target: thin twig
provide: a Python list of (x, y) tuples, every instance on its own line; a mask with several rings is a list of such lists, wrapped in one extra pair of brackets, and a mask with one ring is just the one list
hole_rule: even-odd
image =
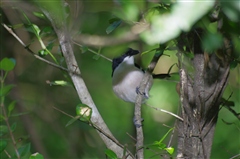
[(126, 133), (129, 137), (135, 141), (137, 140), (131, 135), (127, 132)]
[(9, 153), (5, 150), (4, 149), (5, 154), (9, 157), (7, 158), (12, 158), (10, 154), (9, 156)]
[(239, 157), (240, 155), (240, 154), (238, 154), (234, 156), (228, 159), (233, 159)]
[[(123, 148), (125, 147), (115, 139), (109, 135), (103, 130), (96, 125), (90, 121), (88, 122), (90, 122), (89, 125), (93, 127), (95, 129), (99, 131), (114, 142), (119, 146)], [(53, 106), (53, 110), (54, 109), (71, 118), (73, 118), (75, 117), (67, 113), (62, 110), (60, 110), (60, 109)], [(127, 150), (129, 154), (133, 159), (134, 157), (129, 150)], [(82, 122), (85, 123), (87, 122)], [(80, 119), (79, 121), (81, 121)]]
[[(20, 155), (17, 148), (15, 139), (13, 134), (11, 128), (9, 121), (9, 120), (6, 109), (5, 110), (4, 100), (5, 96), (1, 96), (0, 100), (1, 100), (0, 106), (2, 109), (3, 114), (4, 118), (5, 121), (8, 129), (8, 131), (10, 135), (13, 145), (17, 158), (20, 159)], [(1, 76), (2, 76), (0, 80), (1, 83), (0, 84), (1, 86), (0, 87), (3, 88), (4, 84), (4, 75), (2, 70), (1, 72)]]
[(173, 113), (166, 110), (155, 107), (150, 105), (146, 103), (147, 106), (156, 110), (161, 111), (167, 114), (171, 115), (180, 120), (183, 121), (183, 120), (184, 119), (179, 116)]
[(68, 69), (58, 65), (47, 60), (39, 56), (32, 51), (19, 37), (15, 34), (11, 28), (6, 25), (7, 24), (2, 23), (2, 24), (7, 31), (12, 35), (14, 36), (12, 37), (16, 37), (15, 38), (24, 48), (36, 58), (52, 66), (60, 69), (61, 70), (68, 72), (70, 72)]
[[(88, 51), (90, 51), (90, 52), (95, 54), (111, 62), (112, 62), (112, 59), (109, 58), (99, 53), (98, 53), (95, 51), (89, 48), (88, 47)], [(80, 44), (75, 41), (72, 41), (73, 43), (81, 47), (84, 46)]]

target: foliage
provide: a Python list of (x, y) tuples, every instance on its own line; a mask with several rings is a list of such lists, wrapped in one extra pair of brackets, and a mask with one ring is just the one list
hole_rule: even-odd
[[(25, 35), (32, 35), (27, 40), (27, 48), (34, 50), (35, 54), (64, 67), (65, 63), (54, 30), (42, 12), (37, 9), (41, 6), (55, 8), (53, 12), (57, 12), (72, 32), (72, 40), (76, 44), (75, 52), (82, 71), (82, 75), (99, 110), (116, 137), (123, 143), (128, 143), (127, 149), (134, 147), (134, 142), (128, 139), (134, 134), (132, 127), (132, 107), (116, 98), (111, 91), (110, 66), (111, 64), (102, 57), (104, 56), (112, 58), (122, 53), (128, 47), (141, 48), (144, 66), (148, 65), (152, 57), (160, 52), (169, 54), (160, 58), (163, 59), (161, 67), (164, 73), (177, 72), (176, 61), (176, 40), (181, 33), (189, 31), (194, 28), (200, 28), (204, 30), (205, 34), (202, 39), (202, 46), (209, 54), (213, 54), (215, 50), (220, 48), (224, 42), (223, 35), (218, 32), (217, 23), (209, 21), (209, 14), (216, 12), (223, 18), (223, 30), (228, 30), (228, 35), (232, 40), (232, 46), (234, 50), (231, 63), (233, 74), (224, 96), (229, 96), (230, 92), (234, 91), (232, 99), (235, 103), (237, 111), (240, 79), (238, 75), (240, 50), (239, 28), (239, 9), (234, 1), (227, 3), (223, 1), (219, 2), (221, 10), (214, 8), (214, 1), (204, 2), (157, 3), (129, 1), (121, 1), (101, 3), (95, 2), (81, 2), (80, 16), (71, 22), (74, 11), (72, 1), (62, 9), (60, 4), (56, 2), (49, 3), (45, 2), (37, 2), (38, 6), (30, 10), (20, 7), (10, 11), (19, 13), (22, 25), (13, 23), (12, 28), (25, 28)], [(33, 58), (17, 51), (19, 49), (7, 48), (19, 61), (18, 66), (22, 70), (16, 70), (18, 84), (2, 84), (0, 95), (6, 99), (7, 117), (1, 114), (2, 121), (12, 117), (14, 112), (21, 115), (16, 109), (18, 101), (8, 99), (15, 86), (22, 90), (16, 94), (24, 94), (24, 98), (20, 98), (27, 111), (32, 115), (30, 122), (32, 127), (39, 132), (32, 135), (36, 138), (40, 136), (45, 140), (39, 142), (50, 157), (79, 157), (84, 158), (102, 157), (117, 158), (115, 153), (104, 147), (88, 124), (92, 113), (90, 109), (90, 115), (81, 112), (82, 107), (89, 107), (85, 105), (78, 105), (79, 101), (68, 75), (62, 72), (61, 73), (38, 61), (31, 62)], [(239, 134), (239, 123), (234, 116), (225, 110), (220, 111), (220, 125), (217, 129), (212, 153), (214, 158), (224, 157), (229, 158), (238, 152), (239, 144), (226, 134), (232, 133), (234, 137)], [(163, 133), (169, 130), (160, 124), (173, 125), (175, 119), (143, 106), (144, 114), (145, 143), (151, 143), (156, 147), (174, 156), (173, 151), (177, 143), (173, 143), (172, 147), (168, 147), (162, 141), (169, 136)], [(148, 102), (176, 113), (178, 102), (178, 95), (175, 91), (175, 83), (171, 82), (176, 77), (172, 76), (169, 80), (159, 80), (155, 82), (151, 92), (152, 96)], [(111, 37), (115, 40), (130, 30), (137, 32), (141, 39), (134, 40), (116, 45), (109, 45), (95, 46), (79, 43), (74, 39), (86, 35), (96, 35), (92, 40), (99, 38), (101, 42), (105, 42), (101, 36)], [(13, 70), (16, 61), (5, 57), (1, 62), (0, 68), (5, 70), (3, 81), (8, 78), (8, 73)], [(1, 125), (0, 134), (5, 137), (12, 131), (18, 129), (25, 131), (23, 126), (19, 129), (14, 118), (9, 131), (7, 125)], [(36, 151), (39, 147), (33, 146), (28, 143), (18, 147), (19, 154), (30, 156), (30, 146)], [(51, 109), (55, 106), (76, 117), (71, 118)], [(9, 140), (4, 139), (0, 143), (1, 152), (9, 148)], [(194, 56), (191, 51), (186, 49), (184, 54), (188, 59), (184, 61), (187, 65)], [(145, 26), (136, 29), (136, 24), (143, 25), (145, 20), (150, 23), (150, 29), (145, 29)], [(156, 154), (147, 148), (144, 156), (149, 157)], [(32, 154), (29, 158), (44, 158), (39, 154)], [(238, 125), (234, 127), (223, 123), (221, 119), (228, 122)], [(168, 46), (162, 50), (163, 43)], [(15, 40), (11, 39), (11, 43), (15, 44)], [(16, 132), (19, 137), (22, 132)], [(96, 153), (96, 148), (102, 148)], [(188, 44), (192, 41), (183, 41)], [(57, 87), (59, 86), (71, 86), (69, 87)], [(67, 13), (65, 18), (63, 12)], [(10, 155), (14, 156), (12, 150)], [(88, 41), (86, 36), (84, 41)], [(193, 66), (189, 65), (189, 70)], [(21, 88), (30, 88), (29, 90)], [(74, 122), (79, 120), (83, 122)], [(223, 147), (218, 145), (227, 145)], [(77, 105), (76, 110), (73, 108)], [(172, 62), (164, 62), (168, 60)], [(46, 81), (47, 85), (42, 81)]]
[[(16, 145), (17, 141), (15, 140), (14, 133), (16, 129), (17, 123), (15, 122), (12, 124), (9, 123), (9, 120), (12, 116), (12, 111), (13, 111), (15, 107), (16, 101), (12, 101), (8, 106), (6, 111), (5, 100), (6, 96), (11, 92), (14, 87), (15, 86), (10, 84), (6, 85), (5, 81), (9, 73), (9, 72), (13, 70), (16, 64), (16, 63), (15, 59), (9, 58), (3, 58), (0, 62), (0, 70), (2, 75), (1, 75), (0, 79), (1, 83), (0, 94), (1, 113), (1, 121), (5, 121), (6, 125), (3, 125), (3, 122), (1, 122), (0, 129), (0, 138), (1, 136), (0, 145), (0, 155), (3, 156), (7, 155), (8, 158), (14, 157), (15, 158), (20, 158), (29, 156), (30, 152), (30, 143), (24, 144)], [(15, 152), (12, 152), (12, 150), (8, 150), (7, 147), (11, 142), (15, 146), (11, 146), (11, 149), (15, 149)], [(11, 141), (7, 138), (11, 138), (12, 141)], [(10, 151), (11, 153), (7, 152)]]

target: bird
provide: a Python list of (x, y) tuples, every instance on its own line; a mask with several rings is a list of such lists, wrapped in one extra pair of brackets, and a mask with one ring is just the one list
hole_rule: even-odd
[[(129, 48), (124, 54), (120, 56), (113, 59), (112, 64), (112, 85), (113, 91), (117, 97), (127, 102), (135, 103), (137, 95), (139, 92), (140, 83), (144, 76), (145, 72), (145, 71), (138, 66), (134, 61), (134, 56), (140, 53), (138, 52), (140, 51)], [(145, 92), (142, 92), (145, 98), (145, 100), (143, 100), (143, 104), (149, 97), (149, 90), (150, 90), (153, 83), (153, 78), (151, 77), (146, 87)]]

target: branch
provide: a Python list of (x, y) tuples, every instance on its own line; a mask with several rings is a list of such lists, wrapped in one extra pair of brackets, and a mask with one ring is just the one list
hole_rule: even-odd
[(143, 22), (139, 22), (135, 23), (136, 24), (132, 26), (131, 31), (126, 32), (119, 37), (114, 37), (95, 35), (82, 34), (79, 36), (77, 36), (72, 39), (74, 42), (75, 43), (80, 43), (84, 45), (93, 46), (110, 46), (117, 45), (133, 41), (138, 39), (139, 38), (138, 34), (145, 30), (149, 27), (149, 24), (142, 21)]
[(184, 119), (179, 116), (173, 113), (166, 110), (155, 107), (152, 106), (146, 103), (147, 106), (158, 111), (160, 111), (170, 115), (182, 121), (184, 121), (182, 120)]
[[(136, 98), (134, 114), (135, 123), (136, 127), (136, 154), (137, 158), (141, 159), (144, 158), (143, 151), (143, 143), (144, 139), (142, 126), (141, 109), (141, 105), (143, 96), (142, 93), (138, 93), (137, 97)], [(139, 92), (145, 92), (145, 89), (150, 80), (152, 74), (147, 71), (144, 76), (140, 84), (139, 88)]]
[(80, 34), (82, 35), (73, 38), (74, 43), (80, 43), (84, 45), (93, 46), (110, 46), (117, 45), (133, 41), (137, 39), (138, 38), (137, 35), (136, 35), (131, 32), (128, 32), (126, 33), (120, 37), (119, 38), (113, 37), (102, 36), (96, 35)]
[(32, 51), (19, 37), (15, 34), (11, 28), (6, 25), (7, 24), (2, 23), (2, 24), (7, 31), (14, 36), (16, 40), (30, 53), (36, 58), (39, 60), (44, 62), (52, 66), (60, 69), (61, 70), (69, 72), (69, 70), (63, 67), (49, 61), (39, 56)]
[[(89, 125), (93, 127), (95, 129), (99, 131), (104, 134), (104, 135), (110, 139), (118, 145), (124, 149), (125, 147), (114, 138), (110, 135), (108, 134), (103, 130), (96, 125), (95, 125), (89, 121), (91, 123), (88, 123)], [(74, 119), (75, 117), (65, 112), (64, 111), (57, 108), (53, 106), (53, 110), (54, 109), (71, 118)], [(133, 159), (134, 157), (131, 152), (127, 150), (129, 154)], [(88, 122), (82, 122), (86, 124), (87, 124), (87, 123)]]
[[(100, 129), (105, 131), (108, 134), (114, 139), (115, 139), (99, 113), (97, 108), (90, 95), (90, 94), (82, 77), (72, 73), (70, 72), (76, 72), (77, 74), (81, 74), (80, 70), (77, 64), (76, 58), (75, 58), (71, 42), (71, 38), (65, 22), (65, 17), (64, 10), (62, 9), (64, 5), (62, 1), (58, 4), (59, 10), (56, 10), (53, 6), (41, 1), (41, 2), (38, 3), (43, 7), (43, 6), (46, 8), (41, 8), (43, 12), (49, 20), (51, 23), (58, 37), (59, 41), (62, 51), (64, 57), (68, 68), (70, 71), (69, 75), (71, 78), (75, 87), (79, 97), (82, 103), (87, 105), (92, 108), (92, 112), (91, 121), (94, 125), (97, 125)], [(97, 132), (104, 142), (107, 147), (115, 152), (120, 159), (123, 155), (124, 149), (122, 148), (103, 134), (103, 133), (98, 130)], [(130, 156), (127, 157), (130, 158)], [(58, 13), (60, 14), (55, 14)]]
[[(137, 158), (144, 158), (143, 149), (143, 140), (144, 142), (143, 130), (141, 124), (142, 119), (141, 116), (141, 108), (142, 98), (142, 93), (139, 93), (137, 96), (135, 104), (134, 116), (135, 120), (136, 130), (136, 152)], [(158, 60), (161, 56), (162, 55), (164, 50), (167, 47), (164, 45), (160, 45), (158, 52), (160, 49), (161, 53), (155, 54), (155, 55), (148, 67), (148, 69), (144, 75), (139, 87), (139, 92), (145, 92), (147, 85), (151, 83), (153, 79), (152, 78), (152, 73), (156, 65)]]

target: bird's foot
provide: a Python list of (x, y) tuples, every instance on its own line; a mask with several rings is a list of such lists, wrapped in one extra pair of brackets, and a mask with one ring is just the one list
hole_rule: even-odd
[(136, 119), (134, 115), (133, 121), (134, 125), (138, 128), (140, 128), (143, 124), (141, 123), (145, 120), (142, 118), (139, 120)]
[(137, 87), (136, 89), (136, 93), (141, 95), (145, 97), (143, 98), (148, 98), (148, 96), (145, 92), (141, 92), (140, 89), (140, 87)]

